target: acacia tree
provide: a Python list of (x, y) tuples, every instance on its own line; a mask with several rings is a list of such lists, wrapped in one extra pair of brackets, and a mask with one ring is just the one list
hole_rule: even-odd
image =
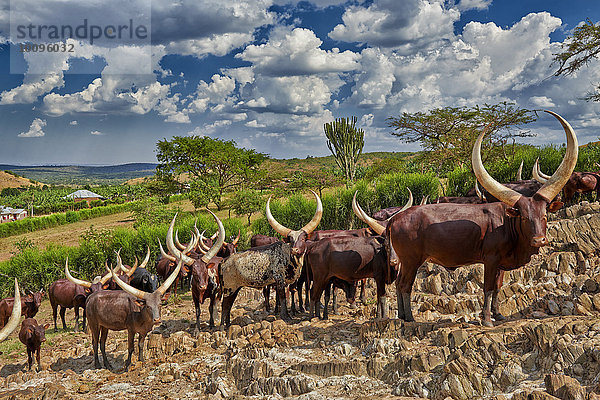
[(231, 200), (231, 206), (236, 214), (237, 215), (247, 215), (248, 225), (250, 226), (251, 221), (250, 221), (252, 214), (261, 210), (263, 206), (263, 200), (261, 195), (258, 191), (252, 189), (240, 190), (235, 193)]
[(333, 122), (324, 124), (324, 129), (327, 139), (327, 145), (334, 157), (339, 168), (343, 171), (346, 181), (347, 187), (354, 181), (358, 160), (364, 146), (364, 130), (356, 128), (357, 117), (354, 116), (350, 118), (343, 118), (337, 119)]
[(234, 141), (226, 141), (203, 136), (189, 136), (187, 137), (175, 137), (171, 140), (162, 140), (157, 143), (157, 158), (160, 163), (157, 167), (157, 174), (160, 179), (171, 180), (176, 179), (185, 172), (199, 190), (207, 189), (205, 195), (210, 197), (220, 211), (222, 204), (223, 193), (245, 183), (252, 181), (266, 155), (251, 149), (238, 148)]
[(470, 107), (447, 107), (435, 109), (426, 112), (404, 113), (399, 117), (388, 117), (388, 123), (394, 130), (391, 134), (398, 137), (406, 143), (419, 143), (425, 152), (424, 156), (429, 161), (440, 166), (470, 165), (472, 146), (482, 129), (489, 125), (489, 131), (484, 141), (484, 146), (491, 150), (486, 152), (486, 161), (501, 159), (509, 159), (510, 153), (507, 145), (514, 144), (515, 138), (533, 136), (530, 132), (520, 128), (521, 125), (529, 123), (536, 119), (535, 114), (529, 110), (519, 108), (510, 103), (503, 102), (498, 104)]
[[(592, 59), (596, 59), (600, 54), (600, 24), (594, 24), (590, 19), (586, 19), (586, 23), (575, 28), (572, 35), (562, 44), (562, 52), (555, 54), (553, 63), (557, 63), (559, 67), (554, 76), (566, 75), (570, 75), (589, 63)], [(600, 86), (593, 92), (588, 93), (585, 100), (600, 101)]]

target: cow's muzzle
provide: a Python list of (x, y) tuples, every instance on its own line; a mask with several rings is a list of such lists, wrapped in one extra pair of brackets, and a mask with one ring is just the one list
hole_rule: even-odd
[(157, 318), (159, 319), (154, 319), (153, 322), (154, 325), (157, 325), (161, 323), (161, 318)]
[(538, 237), (533, 237), (530, 242), (532, 247), (542, 247), (548, 245), (548, 241), (546, 237), (544, 236), (536, 236)]
[(302, 254), (302, 250), (299, 248), (297, 248), (295, 247), (291, 249), (291, 254), (297, 256), (298, 256)]

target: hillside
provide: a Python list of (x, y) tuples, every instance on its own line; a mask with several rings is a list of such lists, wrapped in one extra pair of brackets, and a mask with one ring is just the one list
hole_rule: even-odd
[(0, 170), (10, 170), (25, 177), (50, 184), (119, 184), (130, 179), (154, 175), (156, 166), (154, 163), (131, 163), (127, 164), (106, 166), (78, 166), (74, 165), (60, 166), (28, 166), (0, 165)]
[(14, 176), (13, 174), (6, 172), (4, 169), (0, 171), (0, 190), (6, 188), (14, 188), (32, 186), (40, 186), (43, 184), (39, 183), (32, 183), (29, 179), (19, 176)]

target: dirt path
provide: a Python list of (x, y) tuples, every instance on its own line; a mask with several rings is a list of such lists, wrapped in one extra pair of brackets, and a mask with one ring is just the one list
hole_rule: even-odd
[(15, 250), (15, 243), (25, 239), (32, 240), (37, 247), (44, 247), (51, 243), (55, 243), (67, 246), (78, 246), (80, 235), (93, 225), (95, 229), (103, 229), (118, 227), (128, 227), (132, 228), (134, 220), (130, 217), (130, 212), (124, 212), (91, 219), (47, 229), (8, 237), (0, 239), (0, 261), (8, 260), (12, 255), (11, 252)]

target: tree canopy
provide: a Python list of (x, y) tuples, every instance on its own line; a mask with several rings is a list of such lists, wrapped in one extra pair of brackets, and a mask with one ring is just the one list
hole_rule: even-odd
[(177, 180), (181, 174), (187, 174), (193, 186), (198, 190), (206, 189), (207, 194), (220, 210), (223, 193), (251, 182), (257, 173), (259, 166), (267, 156), (252, 149), (249, 150), (237, 147), (235, 142), (199, 136), (187, 136), (185, 137), (175, 137), (171, 140), (162, 140), (157, 143), (157, 158), (160, 163), (157, 167), (157, 175), (163, 180)]
[[(594, 24), (589, 18), (585, 23), (575, 28), (572, 35), (562, 44), (562, 52), (554, 54), (554, 63), (557, 63), (559, 67), (554, 76), (566, 75), (570, 75), (589, 63), (592, 59), (596, 59), (600, 54), (600, 24)], [(586, 100), (600, 101), (600, 85), (594, 92), (587, 93)]]
[(426, 112), (404, 113), (400, 116), (388, 118), (388, 123), (394, 130), (391, 134), (398, 137), (406, 143), (419, 143), (425, 152), (424, 156), (433, 163), (432, 167), (448, 167), (453, 168), (457, 165), (470, 165), (470, 161), (473, 144), (483, 128), (489, 125), (489, 131), (484, 141), (484, 146), (489, 150), (485, 154), (485, 160), (509, 159), (513, 149), (508, 147), (519, 137), (533, 136), (529, 131), (523, 130), (520, 126), (535, 121), (536, 117), (532, 111), (519, 108), (509, 103), (504, 102), (494, 105), (489, 105), (469, 107), (446, 107), (430, 110)]

